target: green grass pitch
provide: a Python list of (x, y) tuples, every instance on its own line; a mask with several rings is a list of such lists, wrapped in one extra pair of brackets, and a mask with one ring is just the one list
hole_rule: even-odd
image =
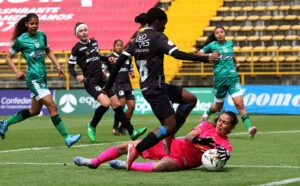
[[(111, 169), (107, 163), (94, 170), (89, 169), (85, 167), (76, 167), (72, 161), (75, 156), (93, 157), (106, 148), (119, 142), (128, 140), (130, 136), (113, 136), (111, 130), (113, 119), (113, 115), (106, 115), (97, 128), (97, 142), (93, 143), (89, 142), (85, 130), (85, 125), (90, 119), (90, 117), (84, 116), (66, 116), (62, 117), (70, 133), (82, 133), (82, 138), (79, 143), (70, 148), (65, 147), (63, 140), (52, 125), (50, 118), (45, 116), (31, 118), (18, 124), (10, 126), (5, 140), (0, 139), (0, 185), (98, 185), (201, 185), (257, 185), (275, 182), (284, 180), (284, 183), (292, 180), (289, 185), (300, 185), (300, 116), (264, 115), (252, 115), (251, 120), (258, 128), (258, 132), (254, 139), (249, 139), (244, 127), (241, 121), (230, 136), (234, 148), (232, 156), (225, 167), (221, 172), (209, 172), (200, 167), (196, 169), (184, 171), (156, 173), (148, 173)], [(148, 116), (133, 116), (132, 123), (137, 127), (147, 126), (149, 132), (159, 125), (158, 121), (153, 115)], [(186, 123), (177, 134), (177, 136), (183, 136), (188, 133), (190, 129), (198, 124), (199, 116), (191, 114)], [(7, 118), (3, 115), (1, 118)]]

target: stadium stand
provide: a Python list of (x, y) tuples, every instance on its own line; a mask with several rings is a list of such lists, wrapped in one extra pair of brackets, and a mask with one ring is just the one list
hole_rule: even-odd
[[(206, 40), (208, 35), (212, 32), (217, 25), (222, 25), (226, 30), (226, 39), (234, 41), (235, 45), (234, 49), (237, 61), (242, 65), (239, 72), (242, 78), (242, 83), (245, 83), (245, 77), (250, 76), (246, 82), (255, 84), (260, 83), (264, 80), (268, 83), (280, 84), (280, 80), (284, 81), (294, 75), (300, 75), (299, 66), (299, 57), (300, 52), (299, 47), (300, 43), (298, 34), (299, 30), (299, 5), (297, 0), (234, 0), (224, 0), (222, 6), (217, 9), (217, 14), (210, 20), (210, 24), (203, 30), (203, 34), (197, 40), (196, 47), (200, 45)], [(212, 75), (204, 72), (212, 66), (205, 64), (198, 68), (194, 65), (194, 71), (200, 72), (196, 75), (203, 77)], [(181, 71), (187, 73), (192, 66), (183, 64)], [(211, 82), (207, 83), (194, 83), (193, 86), (203, 85), (206, 86), (211, 86)], [(194, 77), (181, 78), (183, 84), (193, 79)], [(184, 73), (178, 75), (190, 76), (190, 74)], [(290, 81), (291, 84), (296, 83), (295, 81)], [(251, 81), (253, 77), (255, 77), (255, 81)], [(281, 77), (280, 79), (273, 77)], [(276, 81), (271, 80), (276, 79)]]

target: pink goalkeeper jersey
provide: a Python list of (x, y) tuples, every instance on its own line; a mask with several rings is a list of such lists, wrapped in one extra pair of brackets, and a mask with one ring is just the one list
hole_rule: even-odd
[[(177, 139), (172, 140), (170, 157), (172, 157), (182, 162), (182, 168), (191, 168), (200, 166), (202, 164), (201, 161), (202, 155), (205, 151), (209, 149), (209, 147), (191, 143), (186, 141), (183, 139), (177, 138)], [(213, 145), (214, 145), (218, 144), (226, 149), (231, 152), (232, 150), (232, 146), (230, 143), (229, 139), (226, 137), (222, 137), (217, 134), (215, 126), (208, 122), (203, 122), (197, 126), (193, 129), (199, 132), (199, 137), (203, 138), (206, 137), (212, 137), (215, 142)]]

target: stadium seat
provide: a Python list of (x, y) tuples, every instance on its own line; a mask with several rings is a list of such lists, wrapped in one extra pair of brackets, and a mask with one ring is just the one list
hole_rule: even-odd
[(260, 20), (264, 21), (268, 21), (271, 20), (272, 16), (268, 15), (264, 15), (260, 17)]
[(283, 11), (288, 11), (291, 7), (288, 5), (281, 5), (283, 6), (279, 6), (278, 9), (278, 10)]
[(265, 46), (257, 46), (253, 48), (253, 51), (258, 52), (264, 52), (266, 48)]
[(205, 27), (204, 31), (207, 32), (213, 32), (216, 27), (214, 26), (207, 26), (209, 27)]
[(288, 45), (284, 45), (284, 46), (279, 47), (279, 51), (290, 51), (292, 47)]
[(232, 40), (230, 41), (234, 40), (234, 37), (233, 36), (226, 36), (226, 40)]
[(246, 38), (248, 39), (247, 40), (252, 42), (255, 41), (259, 40), (259, 36), (250, 36)]
[(270, 47), (266, 47), (265, 51), (273, 52), (278, 50), (279, 47), (277, 46), (268, 46)]
[(267, 8), (267, 11), (274, 11), (278, 10), (278, 6), (267, 6), (266, 10)]
[(300, 10), (300, 5), (295, 5), (291, 6), (291, 9), (294, 10)]
[(240, 46), (234, 46), (233, 48), (234, 52), (239, 52), (241, 48)]
[(254, 7), (252, 6), (244, 6), (242, 9), (242, 11), (246, 13), (249, 12), (253, 11)]
[(278, 29), (278, 30), (282, 31), (286, 31), (291, 29), (291, 25), (280, 25)]
[(285, 59), (286, 62), (294, 62), (298, 61), (298, 56), (287, 56)]
[(298, 39), (298, 36), (296, 35), (287, 35), (285, 38), (285, 40), (292, 41), (294, 41)]
[(282, 41), (286, 38), (285, 37), (284, 35), (275, 35), (275, 37), (274, 35), (272, 39), (275, 41)]
[(220, 16), (214, 16), (211, 20), (211, 21), (218, 22), (222, 21), (223, 18)]
[(237, 32), (241, 30), (241, 26), (231, 26), (231, 28), (230, 26), (228, 30), (233, 32)]
[(266, 7), (264, 6), (256, 6), (254, 9), (254, 11), (259, 11), (259, 12), (267, 10), (266, 9)]
[(257, 62), (259, 60), (259, 56), (251, 56), (247, 57), (247, 60), (245, 61), (249, 62), (254, 61), (252, 62)]
[(234, 21), (235, 17), (233, 16), (225, 16), (224, 18), (223, 16), (223, 21), (228, 21), (229, 22)]
[(232, 12), (240, 12), (242, 8), (243, 7), (237, 6), (233, 6), (235, 7), (231, 7), (230, 10)]
[(237, 62), (241, 63), (242, 62), (246, 62), (247, 56), (235, 56), (235, 58), (237, 61)]
[(245, 32), (249, 32), (253, 30), (254, 27), (252, 26), (243, 26), (241, 29), (241, 31)]
[(247, 37), (245, 36), (236, 36), (235, 39), (235, 41), (246, 41), (247, 39)]
[(252, 21), (258, 21), (259, 20), (259, 16), (257, 15), (251, 15), (250, 17), (249, 15), (247, 20)]
[(283, 20), (285, 16), (281, 15), (275, 15), (277, 16), (273, 16), (272, 19), (272, 20), (276, 20), (274, 21), (279, 20)]
[(249, 52), (254, 48), (251, 46), (245, 46), (241, 48), (240, 51), (243, 52)]
[(259, 59), (260, 62), (271, 62), (272, 60), (272, 56), (260, 56)]
[(262, 36), (261, 37), (260, 35), (259, 40), (264, 41), (271, 41), (272, 37), (273, 36), (264, 35)]
[(273, 62), (278, 62), (276, 61), (280, 62), (284, 62), (285, 60), (285, 56), (273, 56), (272, 59)]
[(292, 20), (292, 21), (297, 19), (297, 15), (288, 15), (283, 18), (286, 20)]
[(246, 21), (247, 20), (247, 16), (237, 16), (236, 18), (235, 16), (235, 21)]

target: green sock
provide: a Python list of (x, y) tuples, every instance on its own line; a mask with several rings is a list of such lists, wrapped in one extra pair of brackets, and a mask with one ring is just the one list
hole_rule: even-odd
[(206, 112), (206, 113), (209, 117), (212, 113), (212, 111), (210, 107)]
[(17, 123), (26, 119), (32, 116), (29, 111), (29, 109), (26, 109), (22, 110), (14, 114), (7, 119), (6, 119), (8, 127), (9, 126), (13, 124)]
[(59, 132), (62, 136), (65, 140), (66, 139), (68, 135), (67, 131), (64, 125), (64, 123), (61, 119), (59, 115), (55, 115), (57, 116), (52, 116), (51, 119), (54, 125)]
[(244, 114), (246, 115), (242, 115), (241, 118), (244, 124), (248, 131), (249, 131), (249, 130), (251, 127), (251, 122), (249, 116), (250, 115)]

